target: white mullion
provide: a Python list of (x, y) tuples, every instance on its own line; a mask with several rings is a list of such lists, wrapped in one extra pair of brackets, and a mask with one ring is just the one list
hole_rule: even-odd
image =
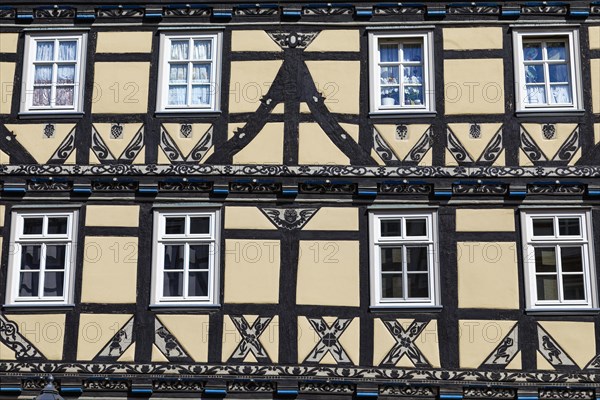
[(50, 96), (50, 107), (53, 108), (56, 106), (56, 96), (57, 74), (58, 66), (57, 64), (59, 48), (59, 40), (55, 38), (54, 43), (52, 73), (51, 93)]
[(565, 301), (564, 296), (563, 285), (563, 281), (561, 253), (561, 249), (559, 244), (555, 244), (556, 253), (555, 255), (556, 261), (555, 259), (556, 264), (557, 274), (557, 286), (559, 302), (564, 303)]
[[(404, 100), (404, 58), (403, 60), (404, 52), (404, 43), (400, 42), (398, 46), (399, 52), (398, 58), (399, 58), (398, 64), (399, 82), (399, 95), (398, 93), (399, 101), (399, 107), (403, 107), (405, 103)], [(403, 227), (405, 228), (405, 223), (403, 223)], [(403, 222), (406, 218), (402, 218)], [(404, 230), (403, 232), (402, 231), (404, 237)]]
[(402, 246), (402, 270), (403, 290), (402, 297), (404, 301), (408, 301), (408, 278), (407, 261), (406, 256), (407, 252), (406, 247), (403, 243)]
[(44, 292), (45, 276), (46, 254), (46, 248), (47, 244), (44, 242), (41, 243), (40, 258), (40, 264), (39, 268), (40, 274), (38, 282), (39, 287), (38, 288), (38, 299), (44, 299), (45, 297)]
[(186, 82), (188, 89), (186, 98), (187, 102), (186, 103), (186, 107), (190, 107), (192, 103), (192, 85), (193, 63), (193, 59), (192, 55), (194, 42), (191, 36), (188, 40), (188, 57), (187, 61), (188, 65), (187, 78), (187, 82)]
[(184, 244), (184, 254), (183, 277), (183, 290), (182, 294), (184, 299), (188, 299), (189, 295), (188, 291), (189, 277), (189, 243), (187, 240)]

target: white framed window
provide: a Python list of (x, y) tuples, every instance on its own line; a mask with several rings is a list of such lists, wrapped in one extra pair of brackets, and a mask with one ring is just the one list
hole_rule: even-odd
[(218, 304), (219, 260), (218, 253), (220, 221), (220, 210), (176, 211), (158, 211), (154, 212), (154, 241), (153, 258), (154, 262), (153, 275), (153, 294), (152, 304), (157, 305), (175, 305), (180, 304), (207, 305)]
[(221, 68), (221, 49), (222, 33), (184, 34), (161, 34), (160, 47), (161, 51), (160, 56), (157, 108), (157, 112), (188, 112), (219, 111)]
[(582, 93), (579, 42), (578, 31), (573, 29), (559, 29), (548, 32), (518, 30), (514, 32), (515, 66), (517, 111), (529, 111), (536, 112), (582, 110)]
[(434, 88), (432, 32), (382, 33), (369, 33), (370, 85), (370, 101), (372, 113), (408, 113), (431, 112), (435, 111)]
[(534, 309), (563, 308), (591, 308), (597, 305), (593, 256), (591, 217), (590, 211), (555, 211), (523, 211), (522, 217), (525, 269), (528, 308)]
[(438, 265), (435, 251), (437, 239), (437, 214), (432, 211), (383, 211), (369, 213), (370, 225), (371, 299), (371, 306), (412, 307), (425, 307), (438, 305)]
[(11, 236), (6, 304), (11, 305), (46, 305), (72, 304), (76, 246), (78, 212), (73, 210), (52, 212), (34, 211), (14, 211), (12, 215)]
[(85, 51), (87, 35), (83, 33), (77, 34), (60, 34), (46, 35), (28, 34), (25, 38), (25, 44), (21, 109), (21, 113), (45, 113), (49, 112), (80, 113), (83, 109), (83, 93), (85, 78)]

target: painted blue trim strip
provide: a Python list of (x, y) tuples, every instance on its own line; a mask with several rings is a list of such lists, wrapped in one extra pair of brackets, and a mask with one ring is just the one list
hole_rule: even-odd
[(440, 394), (440, 399), (459, 399), (457, 400), (463, 399), (463, 395), (461, 394)]
[(83, 14), (77, 13), (75, 19), (78, 20), (95, 20), (96, 18), (95, 14), (93, 13), (81, 13)]
[(369, 17), (373, 16), (373, 12), (372, 9), (368, 10), (361, 10), (357, 9), (355, 13), (357, 17)]
[(148, 388), (132, 388), (131, 390), (131, 394), (136, 394), (136, 395), (140, 394), (147, 395), (151, 395), (153, 392), (153, 390)]
[(600, 196), (600, 190), (598, 189), (588, 189), (588, 195), (591, 196)]
[(0, 387), (0, 393), (20, 393), (22, 390), (20, 386), (19, 387), (15, 386), (16, 387)]
[(519, 16), (520, 14), (520, 9), (504, 9), (504, 7), (501, 11), (501, 15), (504, 16)]
[(22, 187), (4, 187), (3, 190), (4, 192), (15, 193), (26, 193), (26, 188)]
[(260, 4), (257, 8), (257, 5), (255, 4), (241, 4), (236, 6), (237, 9), (248, 9), (263, 8), (274, 9), (278, 8), (278, 5), (274, 4)]
[(514, 197), (524, 197), (527, 195), (527, 191), (526, 190), (522, 190), (516, 191), (517, 190), (513, 190), (509, 192), (509, 196)]
[(538, 396), (517, 396), (517, 399), (520, 400), (537, 400), (539, 399)]
[(578, 17), (588, 17), (590, 14), (590, 12), (585, 10), (571, 10), (570, 13), (570, 15)]
[(427, 15), (434, 16), (444, 16), (446, 15), (446, 11), (445, 9), (435, 10), (429, 10), (428, 8), (427, 13)]
[(215, 389), (207, 388), (205, 389), (204, 390), (204, 394), (215, 395), (225, 395), (227, 394), (227, 390), (223, 389)]
[(154, 18), (152, 19), (162, 18), (163, 16), (163, 14), (161, 13), (147, 13), (143, 16), (146, 18)]
[(358, 392), (357, 390), (356, 397), (361, 397), (376, 398), (380, 395), (379, 394), (378, 392)]
[(17, 13), (17, 17), (16, 15), (17, 20), (33, 20), (33, 14), (23, 14)]
[(66, 394), (81, 394), (83, 393), (83, 389), (79, 387), (61, 387), (60, 392)]
[(301, 17), (301, 11), (299, 10), (286, 10), (284, 9), (282, 14), (284, 15), (282, 16), (295, 17)]
[(277, 390), (277, 394), (282, 395), (298, 395), (299, 393), (299, 391), (298, 390), (290, 389), (283, 389), (281, 390)]
[(218, 12), (213, 11), (212, 15), (216, 18), (232, 18), (232, 12), (224, 11), (216, 11)]
[(365, 196), (376, 196), (378, 192), (376, 190), (366, 189), (359, 189), (358, 191), (358, 195)]
[(139, 188), (139, 192), (143, 194), (157, 194), (158, 192), (158, 188)]
[(451, 197), (452, 195), (452, 191), (450, 190), (445, 190), (441, 191), (434, 191), (434, 195), (438, 197)]
[(217, 188), (213, 189), (213, 193), (218, 194), (224, 195), (228, 195), (229, 194), (229, 190), (227, 189), (215, 189)]

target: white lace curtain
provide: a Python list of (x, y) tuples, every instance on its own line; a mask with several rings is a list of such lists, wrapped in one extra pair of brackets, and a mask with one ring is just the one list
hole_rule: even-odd
[(60, 106), (68, 106), (74, 104), (76, 64), (77, 56), (77, 41), (58, 41), (58, 51), (55, 56), (55, 41), (38, 41), (36, 48), (36, 60), (34, 80), (33, 106), (51, 106), (51, 101), (54, 72), (54, 65), (57, 64), (56, 71), (56, 81), (54, 85), (58, 85), (55, 90), (55, 105)]
[(191, 105), (195, 105), (210, 104), (211, 62), (197, 63), (191, 65), (192, 69), (190, 77), (190, 64), (186, 63), (172, 63), (175, 61), (211, 60), (211, 41), (207, 40), (194, 40), (191, 55), (189, 50), (190, 40), (171, 40), (170, 62), (172, 61), (169, 66), (169, 80), (168, 105), (188, 105), (188, 83), (192, 83), (190, 101)]

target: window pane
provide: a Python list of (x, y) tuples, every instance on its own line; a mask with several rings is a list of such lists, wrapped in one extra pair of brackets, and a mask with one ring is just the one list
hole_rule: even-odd
[(569, 85), (551, 85), (550, 90), (550, 104), (556, 104), (571, 103), (571, 90)]
[(403, 297), (402, 288), (402, 274), (383, 274), (382, 277), (382, 298), (399, 298)]
[(73, 105), (74, 99), (74, 87), (57, 87), (56, 94), (56, 98), (55, 102), (57, 106), (64, 106)]
[(49, 217), (48, 220), (48, 234), (66, 234), (67, 232), (67, 226), (68, 218), (64, 217)]
[(549, 81), (552, 82), (565, 83), (569, 82), (569, 75), (568, 68), (566, 64), (549, 64)]
[(203, 296), (203, 297), (208, 296), (208, 272), (190, 272), (189, 276), (188, 289), (188, 295), (196, 297)]
[(185, 234), (185, 217), (169, 217), (165, 219), (165, 234)]
[(40, 218), (24, 218), (23, 227), (23, 234), (26, 235), (37, 235), (42, 234), (43, 222), (43, 218), (39, 217)]
[(526, 94), (525, 102), (529, 104), (547, 104), (546, 97), (546, 91), (544, 86), (537, 85), (535, 86), (526, 86), (527, 93)]
[(381, 255), (382, 271), (402, 271), (402, 247), (392, 248), (387, 247), (381, 249)]
[(523, 56), (524, 60), (541, 60), (542, 58), (542, 52), (541, 43), (524, 43), (523, 46)]
[(400, 83), (399, 72), (399, 67), (395, 66), (391, 67), (381, 67), (381, 84), (386, 85), (390, 84), (395, 85)]
[(58, 61), (75, 61), (77, 56), (76, 52), (77, 52), (77, 41), (60, 41), (59, 46)]
[(407, 278), (408, 278), (408, 298), (429, 298), (428, 278), (428, 274), (418, 273), (420, 274), (409, 274)]
[(404, 105), (419, 105), (423, 104), (423, 88), (420, 86), (411, 86), (405, 87), (404, 94)]
[(53, 69), (51, 65), (36, 65), (35, 68), (34, 84), (52, 84), (52, 73)]
[(171, 42), (171, 60), (188, 60), (188, 50), (189, 44), (188, 40), (175, 40)]
[(580, 218), (559, 218), (559, 236), (581, 236), (580, 225)]
[(409, 84), (423, 84), (423, 67), (404, 67), (403, 72), (403, 82)]
[(164, 274), (163, 291), (163, 296), (172, 297), (179, 297), (183, 296), (183, 272), (167, 272)]
[(190, 260), (189, 269), (208, 269), (209, 265), (209, 245), (190, 245)]
[(380, 44), (380, 61), (383, 62), (398, 62), (399, 60), (398, 55), (399, 53), (397, 44)]
[(37, 297), (39, 288), (39, 272), (23, 272), (20, 274), (19, 293), (19, 297)]
[(46, 250), (46, 269), (65, 269), (66, 249), (66, 245), (47, 245)]
[(169, 86), (168, 101), (168, 105), (187, 105), (187, 86)]
[(402, 228), (402, 219), (390, 220), (381, 220), (381, 236), (386, 237), (392, 237), (401, 236)]
[(171, 64), (170, 67), (169, 83), (187, 83), (187, 79), (188, 65), (186, 64)]
[(59, 296), (57, 297), (63, 296), (64, 282), (64, 272), (48, 272), (45, 274), (44, 289), (44, 296)]
[(544, 70), (543, 65), (526, 65), (525, 68), (525, 79), (526, 83), (545, 83), (544, 74)]
[(428, 247), (424, 246), (422, 247), (407, 247), (407, 271), (428, 271)]
[(549, 60), (565, 60), (566, 58), (566, 43), (564, 42), (553, 42), (551, 43), (547, 43), (547, 47), (548, 57)]
[(422, 48), (421, 44), (405, 44), (403, 47), (403, 61), (410, 62), (420, 62), (422, 59), (421, 48)]
[(41, 245), (22, 245), (21, 256), (21, 270), (36, 270), (40, 269)]
[(54, 57), (54, 41), (38, 41), (36, 48), (36, 61), (52, 61)]
[(165, 245), (164, 262), (164, 269), (184, 269), (184, 245)]
[(195, 64), (193, 67), (193, 77), (192, 77), (194, 82), (206, 83), (210, 83), (211, 71), (211, 65), (209, 64)]
[(544, 275), (537, 275), (537, 292), (538, 300), (558, 300), (557, 277), (553, 275), (552, 276)]
[(75, 80), (75, 66), (73, 65), (62, 65), (58, 67), (57, 72), (58, 70), (57, 77), (57, 83), (60, 84), (74, 84)]
[(400, 104), (400, 93), (398, 87), (381, 87), (381, 102), (382, 106), (392, 106)]
[(585, 300), (584, 279), (583, 275), (563, 275), (563, 284), (564, 300)]
[(535, 258), (536, 272), (540, 273), (549, 272), (556, 272), (556, 251), (554, 247), (547, 247), (543, 248), (539, 247), (540, 248), (535, 248)]
[(210, 218), (208, 217), (193, 217), (189, 220), (191, 220), (190, 233), (193, 234), (207, 234), (211, 231), (209, 230), (210, 224)]
[(532, 220), (533, 226), (533, 236), (554, 236), (554, 227), (552, 218), (537, 218)]
[(50, 104), (51, 88), (47, 87), (37, 87), (39, 88), (34, 88), (33, 93), (32, 105), (35, 106), (49, 106)]
[(205, 105), (210, 104), (210, 85), (193, 85), (192, 88), (192, 104), (197, 105)]
[(199, 59), (202, 60), (211, 59), (211, 40), (195, 40), (194, 43), (193, 58), (197, 60)]
[(406, 219), (406, 236), (427, 236), (427, 221), (424, 217), (420, 219)]
[(563, 272), (583, 272), (582, 248), (578, 246), (576, 247), (561, 247), (561, 256), (562, 268)]

